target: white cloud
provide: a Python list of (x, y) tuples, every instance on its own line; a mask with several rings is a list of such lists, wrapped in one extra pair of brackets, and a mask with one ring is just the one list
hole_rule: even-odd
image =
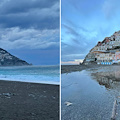
[(74, 65), (79, 64), (83, 62), (83, 59), (77, 59), (73, 61), (66, 61), (68, 62), (61, 61), (61, 64), (64, 65)]
[(59, 46), (59, 30), (57, 29), (41, 30), (37, 30), (33, 28), (27, 29), (20, 29), (19, 27), (16, 27), (12, 28), (0, 29), (0, 47), (8, 50), (9, 49), (27, 48), (31, 49), (35, 49), (39, 48), (40, 49), (47, 48), (53, 46)]

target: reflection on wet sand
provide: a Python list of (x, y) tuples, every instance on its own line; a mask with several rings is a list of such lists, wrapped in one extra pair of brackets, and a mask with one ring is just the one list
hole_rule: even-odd
[(119, 100), (120, 96), (120, 71), (119, 67), (114, 67), (111, 69), (107, 69), (109, 68), (105, 69), (98, 70), (95, 72), (91, 73), (92, 78), (96, 80), (99, 84), (100, 85), (105, 86), (107, 90), (111, 90), (113, 92), (112, 94), (115, 98), (115, 100), (113, 106), (111, 118), (111, 120), (116, 120), (118, 116), (117, 115), (119, 108), (120, 110), (120, 105), (118, 107), (119, 102), (120, 103), (120, 98)]
[(116, 69), (110, 70), (109, 72), (108, 68), (106, 72), (106, 70), (101, 71), (97, 71), (93, 73), (91, 73), (91, 75), (93, 78), (94, 79), (101, 85), (103, 85), (108, 89), (118, 89), (120, 92), (120, 70)]

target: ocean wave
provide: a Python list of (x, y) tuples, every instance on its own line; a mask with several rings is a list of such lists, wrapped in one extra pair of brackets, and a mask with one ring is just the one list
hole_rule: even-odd
[(0, 79), (3, 80), (17, 81), (26, 82), (38, 83), (51, 84), (59, 84), (60, 80), (59, 70), (59, 66), (52, 66), (46, 67), (48, 66), (43, 67), (37, 66), (28, 67), (24, 66), (25, 67), (4, 67), (0, 68)]

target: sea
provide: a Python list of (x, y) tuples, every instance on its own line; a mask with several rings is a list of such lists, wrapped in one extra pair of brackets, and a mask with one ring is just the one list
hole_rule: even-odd
[(50, 66), (16, 66), (12, 67), (14, 66), (10, 67), (0, 67), (0, 80), (15, 81), (25, 82), (36, 83), (52, 84), (54, 84), (59, 85), (60, 83), (60, 72), (59, 65), (54, 65)]

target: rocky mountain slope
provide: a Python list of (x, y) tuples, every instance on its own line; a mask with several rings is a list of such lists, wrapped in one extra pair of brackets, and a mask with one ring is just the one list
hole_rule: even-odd
[(18, 58), (12, 55), (8, 52), (5, 50), (1, 48), (0, 49), (0, 66), (17, 66), (30, 65), (30, 64), (25, 61)]
[(83, 64), (93, 64), (91, 63), (98, 64), (112, 64), (113, 61), (120, 61), (120, 31), (115, 32), (113, 35), (109, 36), (111, 37), (107, 37), (102, 41), (103, 42), (99, 41), (96, 46), (92, 48), (86, 56), (83, 62)]

